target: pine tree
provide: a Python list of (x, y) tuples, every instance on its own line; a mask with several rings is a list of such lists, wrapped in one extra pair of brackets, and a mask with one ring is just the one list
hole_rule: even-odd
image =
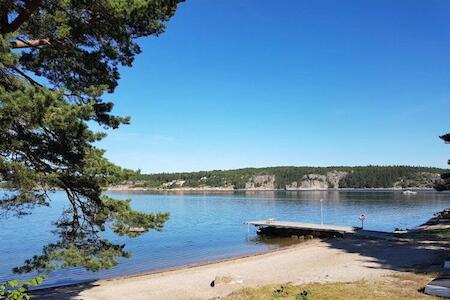
[[(441, 181), (436, 185), (436, 189), (441, 191), (446, 190), (450, 190), (450, 172), (445, 173), (441, 174)], [(443, 140), (445, 141), (443, 142), (450, 143), (450, 133), (448, 133), (439, 137)], [(450, 164), (450, 160), (449, 159), (448, 164)]]
[[(1, 0), (0, 5), (0, 181), (7, 182), (9, 192), (1, 194), (0, 205), (3, 214), (26, 215), (36, 206), (49, 205), (51, 199), (48, 192), (56, 189), (65, 191), (70, 206), (56, 223), (57, 241), (44, 247), (42, 254), (29, 259), (15, 271), (24, 272), (36, 270), (45, 272), (60, 267), (81, 266), (90, 270), (97, 270), (117, 265), (117, 258), (129, 256), (122, 245), (115, 244), (101, 236), (107, 225), (119, 235), (136, 236), (151, 229), (161, 230), (168, 217), (168, 213), (144, 213), (133, 210), (128, 200), (117, 200), (101, 195), (106, 187), (126, 179), (132, 173), (109, 162), (104, 156), (104, 151), (95, 147), (94, 143), (105, 137), (104, 133), (95, 132), (88, 127), (88, 122), (96, 122), (106, 129), (129, 123), (129, 118), (112, 115), (113, 104), (102, 99), (104, 93), (113, 93), (118, 83), (120, 66), (132, 66), (134, 57), (141, 51), (135, 39), (142, 37), (157, 36), (164, 32), (167, 21), (175, 14), (179, 0)], [(133, 232), (131, 227), (140, 227), (139, 233)]]

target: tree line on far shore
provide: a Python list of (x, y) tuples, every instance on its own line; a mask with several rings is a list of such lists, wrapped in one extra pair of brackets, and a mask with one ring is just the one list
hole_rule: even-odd
[(334, 166), (330, 167), (277, 167), (255, 168), (247, 168), (231, 170), (221, 170), (175, 173), (143, 174), (139, 172), (131, 178), (131, 182), (134, 187), (161, 188), (170, 188), (177, 187), (176, 181), (183, 181), (182, 187), (200, 188), (198, 187), (234, 187), (234, 189), (244, 189), (246, 184), (253, 176), (262, 175), (275, 175), (275, 188), (279, 189), (283, 189), (294, 182), (301, 182), (305, 176), (310, 174), (325, 175), (330, 172), (335, 171), (344, 172), (348, 173), (339, 181), (339, 188), (390, 188), (395, 186), (400, 187), (414, 187), (418, 185), (433, 184), (429, 182), (435, 175), (444, 173), (449, 170), (429, 167), (401, 166), (363, 166), (357, 167)]

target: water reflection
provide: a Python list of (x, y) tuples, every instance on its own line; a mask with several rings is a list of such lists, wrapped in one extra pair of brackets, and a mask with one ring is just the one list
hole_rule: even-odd
[(256, 236), (249, 236), (247, 240), (248, 242), (256, 244), (262, 244), (267, 246), (267, 250), (272, 251), (270, 250), (275, 250), (284, 247), (286, 247), (306, 242), (303, 240), (288, 238), (277, 237), (273, 236), (258, 235)]

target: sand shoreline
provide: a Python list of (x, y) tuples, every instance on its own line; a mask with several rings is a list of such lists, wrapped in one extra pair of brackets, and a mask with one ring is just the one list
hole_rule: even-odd
[[(311, 282), (348, 282), (360, 280), (378, 280), (387, 275), (408, 270), (416, 270), (418, 266), (425, 267), (434, 266), (441, 262), (443, 253), (434, 250), (426, 251), (426, 245), (417, 246), (406, 242), (401, 242), (389, 239), (360, 239), (351, 237), (347, 239), (313, 240), (280, 249), (221, 260), (143, 274), (110, 278), (76, 286), (63, 287), (46, 290), (39, 292), (43, 299), (77, 299), (92, 300), (115, 299), (187, 299), (211, 299), (215, 297), (223, 297), (234, 291), (243, 287), (253, 287), (267, 284), (289, 282), (296, 284)], [(220, 280), (227, 277), (226, 283), (218, 284), (213, 289), (210, 285), (213, 280)], [(65, 297), (69, 293), (71, 297)]]
[(182, 270), (186, 270), (194, 268), (199, 267), (233, 261), (241, 259), (249, 258), (259, 256), (293, 248), (300, 246), (307, 245), (315, 240), (306, 240), (295, 244), (284, 246), (279, 246), (279, 248), (239, 255), (226, 257), (224, 258), (210, 260), (200, 261), (194, 263), (159, 269), (151, 271), (144, 271), (136, 273), (125, 275), (119, 275), (107, 278), (98, 279), (81, 281), (80, 282), (60, 285), (53, 285), (47, 286), (40, 288), (38, 287), (33, 289), (33, 291), (43, 291), (56, 289), (60, 288), (64, 288), (75, 287), (84, 284), (94, 282), (102, 282), (128, 279), (136, 277), (159, 274), (164, 273)]

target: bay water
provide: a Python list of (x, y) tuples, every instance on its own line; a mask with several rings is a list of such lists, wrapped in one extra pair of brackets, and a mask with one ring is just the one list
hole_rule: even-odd
[[(172, 215), (161, 233), (152, 231), (137, 238), (127, 238), (106, 234), (116, 242), (126, 244), (125, 249), (133, 254), (130, 259), (120, 259), (120, 264), (110, 269), (97, 272), (89, 272), (79, 268), (58, 270), (50, 274), (45, 280), (44, 287), (70, 284), (92, 280), (150, 272), (218, 260), (231, 257), (263, 252), (280, 247), (291, 242), (284, 239), (266, 239), (258, 237), (254, 228), (244, 225), (244, 221), (274, 218), (278, 220), (321, 223), (321, 200), (322, 198), (324, 223), (341, 225), (360, 226), (358, 215), (363, 212), (366, 216), (365, 229), (390, 232), (397, 228), (405, 229), (417, 226), (425, 222), (437, 212), (450, 207), (450, 193), (430, 191), (420, 191), (414, 195), (405, 195), (398, 191), (361, 191), (317, 191), (197, 192), (157, 192), (153, 193), (141, 192), (109, 192), (108, 195), (120, 199), (132, 199), (132, 205), (135, 209), (148, 212), (168, 212)], [(12, 268), (21, 265), (25, 259), (41, 253), (42, 247), (55, 240), (52, 223), (68, 205), (65, 195), (62, 191), (51, 194), (52, 201), (50, 207), (36, 208), (31, 215), (20, 218), (13, 217), (0, 219), (0, 282), (19, 276), (12, 273)]]

